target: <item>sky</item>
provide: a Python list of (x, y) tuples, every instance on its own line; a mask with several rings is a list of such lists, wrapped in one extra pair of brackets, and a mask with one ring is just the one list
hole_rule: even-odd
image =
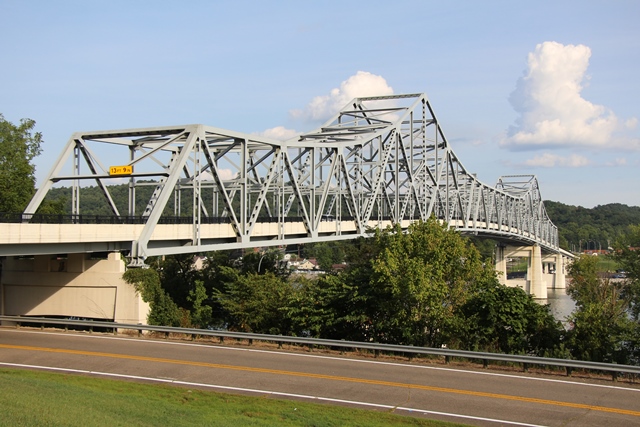
[(501, 175), (536, 174), (543, 199), (587, 207), (617, 202), (640, 207), (640, 2), (634, 0), (474, 1), (317, 1), (139, 1), (0, 0), (0, 113), (13, 124), (30, 117), (43, 137), (43, 153), (35, 159), (37, 181), (44, 180), (71, 134), (77, 131), (110, 130), (198, 123), (231, 130), (283, 138), (314, 129), (355, 96), (426, 93), (448, 141), (462, 163), (483, 182), (493, 186)]

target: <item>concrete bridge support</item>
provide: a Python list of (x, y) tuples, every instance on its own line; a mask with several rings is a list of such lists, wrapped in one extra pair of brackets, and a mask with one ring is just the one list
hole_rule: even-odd
[[(500, 283), (510, 286), (516, 286), (520, 287), (537, 299), (547, 299), (547, 288), (558, 289), (564, 289), (566, 286), (565, 271), (565, 259), (561, 253), (542, 255), (540, 247), (536, 245), (532, 246), (517, 247), (513, 246), (497, 245), (495, 251), (495, 266)], [(526, 277), (510, 279), (507, 276), (507, 262), (508, 258), (528, 258), (527, 272)]]
[(92, 259), (89, 254), (70, 254), (65, 257), (45, 255), (39, 255), (29, 258), (7, 257), (2, 260), (2, 275), (0, 279), (0, 314), (7, 315), (73, 317), (108, 320), (125, 323), (146, 323), (149, 307), (135, 291), (133, 287), (121, 279), (126, 267), (118, 252), (108, 253), (107, 259)]

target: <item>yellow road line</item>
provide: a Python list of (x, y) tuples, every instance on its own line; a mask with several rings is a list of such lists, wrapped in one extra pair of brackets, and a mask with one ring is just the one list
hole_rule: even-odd
[(50, 348), (27, 346), (0, 344), (0, 348), (43, 352), (102, 357), (152, 362), (204, 367), (210, 368), (291, 376), (347, 382), (395, 387), (456, 394), (541, 404), (566, 407), (635, 416), (640, 416), (640, 411), (622, 409), (576, 403), (502, 394), (440, 387), (396, 382), (329, 375), (270, 369), (228, 365), (204, 362), (160, 358), (143, 356), (75, 350)]

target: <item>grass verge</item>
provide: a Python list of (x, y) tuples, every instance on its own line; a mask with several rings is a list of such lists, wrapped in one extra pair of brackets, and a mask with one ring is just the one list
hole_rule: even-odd
[(0, 369), (0, 382), (3, 391), (0, 395), (0, 426), (110, 426), (318, 426), (425, 426), (440, 427), (462, 425), (402, 416), (388, 413), (335, 406), (211, 392), (166, 385), (154, 385), (54, 373), (7, 369)]

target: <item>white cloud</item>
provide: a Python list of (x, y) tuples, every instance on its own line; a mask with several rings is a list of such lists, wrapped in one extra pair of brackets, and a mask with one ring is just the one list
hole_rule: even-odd
[(358, 71), (357, 73), (341, 83), (340, 87), (332, 89), (328, 95), (316, 96), (307, 106), (304, 110), (294, 110), (290, 111), (291, 116), (296, 119), (306, 119), (316, 121), (321, 121), (326, 120), (339, 111), (350, 101), (355, 97), (378, 96), (393, 95), (393, 89), (382, 76), (375, 75), (371, 73), (363, 71)]
[(510, 103), (520, 115), (499, 145), (518, 150), (528, 150), (542, 148), (556, 148), (569, 146), (598, 148), (613, 147), (632, 149), (640, 149), (640, 139), (631, 137), (628, 132), (636, 127), (637, 119), (633, 118), (625, 121), (619, 120), (611, 110), (585, 100), (581, 95), (591, 54), (590, 48), (583, 45), (565, 45), (555, 42), (545, 42), (536, 46), (536, 50), (528, 55), (528, 66), (524, 76), (518, 80), (515, 91), (510, 95)]
[(286, 128), (282, 126), (278, 126), (273, 128), (267, 129), (261, 132), (257, 133), (258, 135), (274, 139), (283, 141), (294, 137), (301, 134), (295, 130)]
[(222, 168), (224, 169), (219, 169), (219, 173), (220, 179), (224, 181), (233, 179), (235, 178), (237, 174), (235, 173), (230, 169)]
[(628, 163), (626, 158), (617, 158), (612, 161), (606, 163), (606, 166), (618, 167), (619, 166), (626, 166)]
[[(234, 179), (238, 175), (231, 170), (232, 169), (224, 168), (218, 169), (220, 179), (223, 181)], [(200, 174), (198, 179), (201, 181), (213, 181), (214, 179), (212, 173), (208, 171), (204, 171), (204, 172)]]
[(564, 157), (548, 153), (544, 153), (544, 154), (536, 156), (532, 159), (526, 160), (523, 164), (524, 166), (535, 167), (554, 167), (558, 166), (563, 167), (570, 167), (574, 168), (588, 166), (592, 163), (586, 157), (574, 154), (567, 157)]

